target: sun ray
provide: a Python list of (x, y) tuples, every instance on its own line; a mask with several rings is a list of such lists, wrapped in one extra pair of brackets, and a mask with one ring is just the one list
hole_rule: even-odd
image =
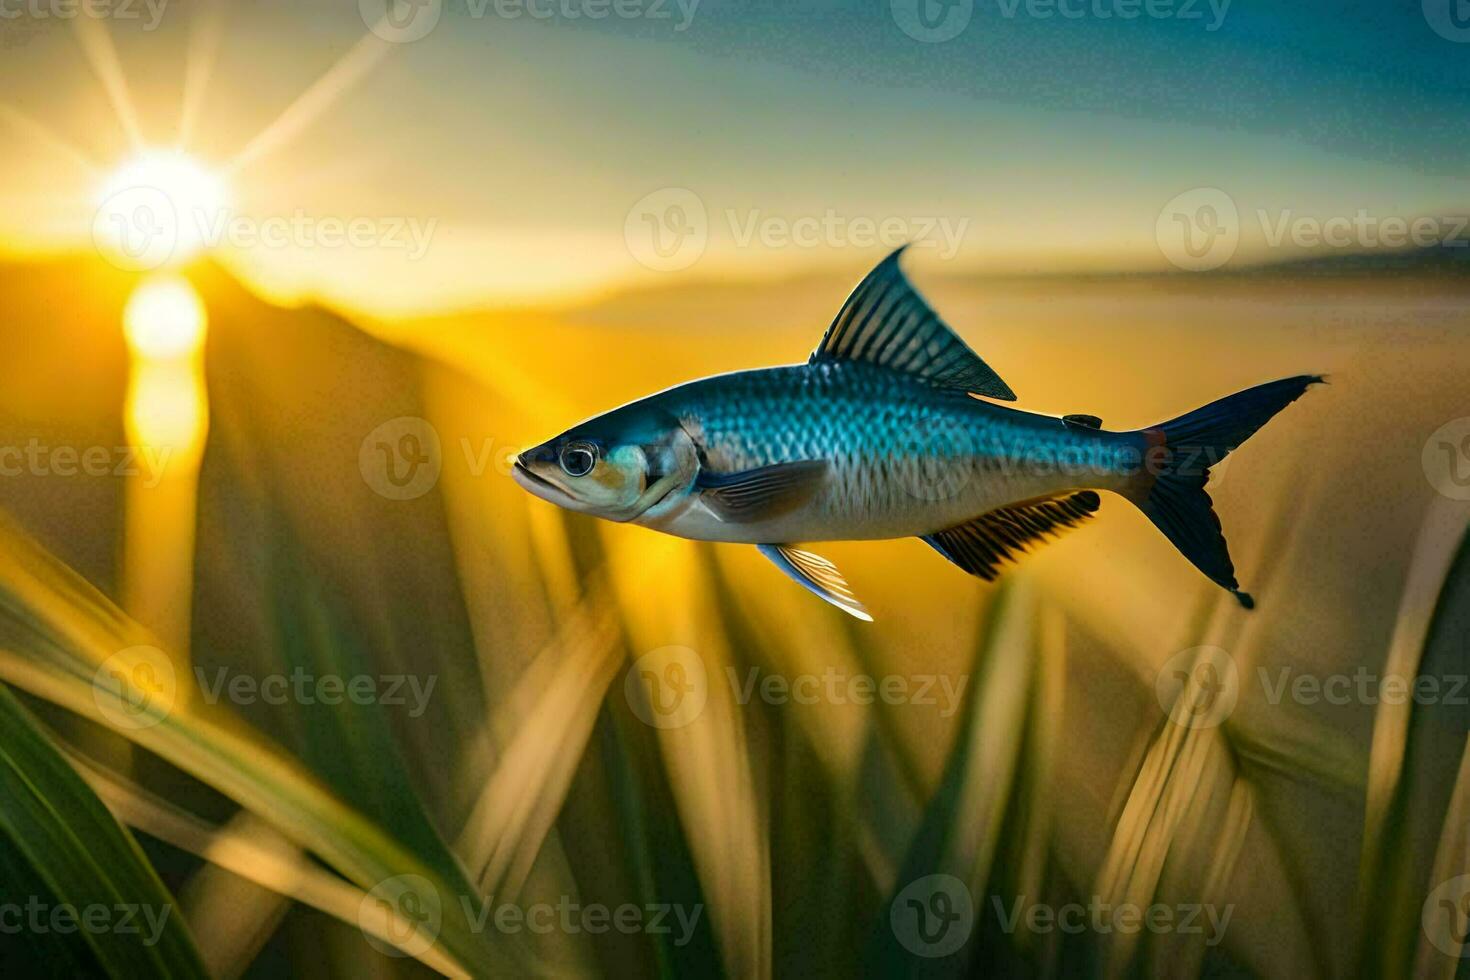
[(369, 32), (291, 103), (279, 116), (256, 135), (225, 168), (226, 175), (231, 176), (262, 157), (278, 149), (317, 119), (353, 86), (363, 79), (395, 46)]
[(7, 123), (16, 130), (29, 135), (34, 139), (58, 155), (65, 158), (92, 177), (100, 173), (100, 166), (73, 145), (67, 142), (39, 121), (8, 105), (0, 104), (0, 123)]
[(102, 85), (134, 151), (140, 151), (145, 145), (139, 120), (129, 95), (124, 74), (110, 35), (98, 19), (87, 17), (76, 17), (72, 22), (77, 40), (95, 76)]
[(187, 148), (193, 139), (194, 131), (217, 60), (224, 22), (224, 5), (215, 0), (202, 4), (202, 12), (190, 20), (180, 115), (175, 146), (180, 150)]

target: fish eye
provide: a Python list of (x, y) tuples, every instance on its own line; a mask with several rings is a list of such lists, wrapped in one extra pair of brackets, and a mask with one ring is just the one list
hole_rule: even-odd
[(595, 447), (588, 442), (575, 442), (569, 444), (561, 450), (559, 460), (561, 467), (566, 474), (573, 477), (582, 477), (591, 472), (595, 465), (597, 456)]

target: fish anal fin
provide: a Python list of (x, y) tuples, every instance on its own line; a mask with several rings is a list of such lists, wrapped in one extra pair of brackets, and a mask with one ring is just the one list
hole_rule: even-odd
[(1101, 500), (1096, 492), (1088, 490), (1066, 495), (1030, 501), (993, 510), (969, 522), (924, 536), (922, 539), (959, 567), (988, 581), (995, 580), (1003, 563), (1017, 561), (1030, 547), (1081, 523), (1098, 510)]
[(789, 512), (807, 502), (822, 485), (829, 467), (826, 460), (807, 460), (781, 463), (730, 474), (716, 474), (701, 472), (696, 481), (696, 488), (701, 491), (701, 500), (720, 521), (744, 523), (767, 519)]
[(821, 556), (785, 544), (760, 544), (758, 549), (792, 579), (824, 600), (863, 621), (872, 622), (872, 617), (863, 604), (855, 596), (834, 564)]
[(1069, 426), (1096, 430), (1101, 428), (1102, 420), (1097, 416), (1085, 414), (1071, 414), (1063, 416), (1063, 422)]
[(845, 302), (809, 360), (814, 363), (825, 361), (863, 361), (921, 377), (935, 384), (1003, 400), (1016, 400), (1014, 392), (926, 303), (905, 276), (898, 261), (906, 246), (891, 253), (862, 280)]

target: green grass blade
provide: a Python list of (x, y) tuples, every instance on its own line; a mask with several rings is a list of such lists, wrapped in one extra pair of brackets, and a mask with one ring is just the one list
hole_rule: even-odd
[[(492, 952), (485, 935), (472, 928), (465, 907), (478, 894), (447, 847), (426, 854), (415, 851), (340, 797), (285, 750), (202, 699), (186, 684), (179, 684), (173, 698), (161, 698), (132, 686), (129, 673), (100, 670), (110, 659), (149, 637), (84, 581), (8, 524), (0, 524), (0, 638), (0, 679), (109, 727), (265, 818), (293, 842), (319, 856), (347, 878), (387, 904), (364, 903), (364, 914), (395, 921), (394, 910), (431, 910), (418, 927), (406, 931), (409, 950), (436, 942), (463, 973), (487, 974), (508, 968)], [(144, 704), (146, 714), (121, 725), (117, 719), (131, 711), (126, 697)]]
[[(8, 840), (6, 848), (23, 856), (58, 901), (74, 908), (83, 916), (77, 934), (87, 944), (102, 971), (113, 977), (145, 976), (202, 977), (207, 975), (174, 900), (156, 876), (136, 843), (82, 780), (11, 692), (0, 686), (0, 826)], [(89, 926), (90, 916), (99, 909), (106, 913), (107, 927)], [(56, 929), (53, 915), (48, 915), (46, 929)]]

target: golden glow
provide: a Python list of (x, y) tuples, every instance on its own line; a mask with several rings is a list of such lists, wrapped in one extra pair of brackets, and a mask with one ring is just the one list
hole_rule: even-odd
[(200, 356), (208, 322), (202, 300), (192, 285), (181, 276), (165, 275), (146, 280), (133, 293), (124, 310), (124, 331), (134, 364), (128, 395), (126, 418), (129, 437), (135, 445), (155, 447), (170, 454), (170, 466), (196, 455), (202, 447), (207, 415)]
[(225, 181), (183, 152), (172, 150), (148, 150), (127, 162), (104, 181), (98, 193), (98, 211), (94, 223), (94, 232), (110, 249), (139, 261), (139, 268), (149, 268), (189, 258), (207, 244), (211, 228), (216, 227), (230, 201)]
[(148, 280), (138, 287), (130, 297), (124, 311), (124, 330), (129, 347), (136, 358), (147, 360), (171, 360), (194, 356), (202, 347), (206, 324), (206, 315), (202, 301), (197, 292), (187, 280), (179, 276), (160, 276)]
[(186, 466), (202, 450), (207, 411), (203, 389), (193, 371), (175, 364), (157, 364), (144, 362), (136, 364), (128, 396), (126, 419), (127, 433), (131, 444), (152, 449), (150, 467), (155, 466), (161, 471), (145, 475), (155, 481), (166, 479), (176, 467)]

